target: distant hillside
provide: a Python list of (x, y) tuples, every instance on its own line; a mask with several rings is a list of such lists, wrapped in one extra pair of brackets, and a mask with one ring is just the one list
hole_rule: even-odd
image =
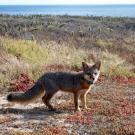
[(68, 16), (46, 16), (39, 15), (25, 16), (16, 16), (4, 15), (0, 15), (0, 35), (5, 36), (10, 36), (14, 38), (24, 39), (31, 40), (36, 40), (42, 42), (54, 41), (60, 44), (64, 42), (68, 42), (70, 45), (74, 45), (78, 47), (89, 48), (96, 49), (104, 51), (107, 50), (112, 53), (112, 52), (119, 55), (121, 57), (123, 57), (129, 61), (127, 62), (134, 63), (135, 65), (135, 18), (126, 18), (96, 17), (92, 16), (90, 17)]
[[(40, 39), (44, 40), (45, 39), (50, 38), (54, 40), (59, 40), (63, 39), (64, 41), (63, 37), (68, 36), (77, 36), (81, 37), (98, 38), (120, 38), (124, 37), (131, 36), (131, 34), (135, 32), (135, 18), (123, 18), (99, 17), (90, 16), (92, 17), (66, 16), (46, 16), (39, 15), (23, 16), (18, 16), (0, 15), (0, 34), (3, 35), (9, 35), (16, 38), (31, 39), (35, 38), (36, 40)], [(49, 33), (49, 34), (46, 33), (50, 32)]]

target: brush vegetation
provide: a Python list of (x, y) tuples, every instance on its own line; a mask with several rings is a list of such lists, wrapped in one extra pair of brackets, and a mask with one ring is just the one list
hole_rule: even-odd
[(135, 73), (131, 70), (135, 62), (135, 43), (135, 28), (134, 24), (135, 20), (134, 18), (128, 18), (96, 17), (92, 16), (88, 17), (74, 16), (61, 16), (39, 15), (23, 16), (19, 15), (13, 16), (0, 14), (0, 19), (0, 76), (0, 80), (2, 84), (7, 84), (4, 82), (9, 82), (13, 79), (18, 77), (22, 73), (26, 73), (30, 76), (35, 80), (43, 73), (52, 70), (54, 71), (59, 70), (76, 70), (81, 69), (81, 62), (86, 61), (90, 63), (94, 63), (95, 61), (100, 59), (102, 62), (102, 73), (107, 76), (134, 76)]
[[(127, 77), (131, 76), (135, 76), (135, 74), (130, 70), (132, 66), (132, 65), (128, 63), (123, 59), (117, 55), (116, 54), (112, 54), (107, 51), (99, 51), (101, 52), (92, 49), (78, 48), (67, 43), (68, 44), (58, 44), (57, 42), (51, 41), (47, 43), (45, 43), (45, 42), (41, 44), (37, 43), (37, 41), (33, 41), (17, 39), (13, 39), (8, 37), (0, 37), (1, 58), (0, 77), (1, 82), (3, 85), (8, 83), (12, 80), (18, 77), (21, 73), (25, 73), (35, 80), (44, 73), (48, 71), (52, 70), (53, 65), (56, 66), (53, 70), (62, 70), (60, 69), (62, 66), (63, 70), (72, 70), (81, 69), (81, 65), (82, 61), (85, 61), (90, 63), (94, 63), (95, 61), (100, 59), (102, 62), (102, 67), (101, 71), (103, 75), (110, 76), (127, 76)], [(46, 67), (50, 66), (50, 68)]]

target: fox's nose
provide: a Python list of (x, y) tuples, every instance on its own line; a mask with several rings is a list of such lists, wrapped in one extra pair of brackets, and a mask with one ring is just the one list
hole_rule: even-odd
[(93, 80), (96, 78), (92, 77), (90, 78)]

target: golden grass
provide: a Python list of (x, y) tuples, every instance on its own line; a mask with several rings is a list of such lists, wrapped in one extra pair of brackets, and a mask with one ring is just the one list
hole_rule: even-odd
[(48, 64), (60, 64), (67, 65), (71, 67), (75, 66), (79, 67), (81, 66), (81, 62), (85, 60), (87, 61), (91, 61), (92, 60), (88, 60), (88, 50), (80, 49), (78, 49), (74, 46), (69, 45), (71, 44), (58, 44), (55, 42), (49, 42), (47, 46), (47, 47), (49, 51), (49, 59)]
[(5, 49), (8, 53), (13, 55), (17, 57), (19, 59), (26, 61), (27, 63), (36, 64), (45, 64), (48, 57), (48, 49), (44, 48), (46, 47), (42, 47), (35, 41), (25, 40), (21, 40), (17, 39), (19, 40), (9, 38), (1, 37), (0, 40), (1, 44), (3, 45)]
[(103, 52), (98, 56), (100, 60), (101, 58), (102, 62), (102, 69), (101, 69), (104, 74), (108, 76), (127, 76), (125, 77), (135, 76), (135, 72), (134, 74), (130, 69), (132, 68), (132, 65), (126, 62), (126, 60), (122, 59), (122, 58), (115, 54), (112, 54), (106, 51), (107, 52)]
[(109, 48), (113, 47), (113, 43), (110, 41), (108, 42), (102, 39), (103, 40), (99, 39), (96, 41), (96, 44), (102, 48), (111, 47)]
[(45, 67), (49, 65), (56, 65), (54, 64), (68, 66), (70, 71), (73, 67), (81, 68), (81, 64), (83, 60), (84, 61), (91, 63), (95, 63), (93, 62), (100, 59), (102, 62), (102, 67), (101, 69), (102, 73), (108, 76), (135, 76), (135, 73), (131, 72), (130, 70), (132, 66), (123, 59), (119, 57), (119, 56), (115, 54), (115, 55), (108, 52), (104, 52), (97, 50), (87, 49), (87, 50), (83, 48), (77, 48), (74, 46), (67, 43), (59, 44), (55, 42), (51, 41), (46, 43), (39, 44), (35, 41), (23, 40), (18, 39), (14, 39), (7, 37), (0, 37), (0, 52), (4, 52), (5, 53), (0, 53), (0, 61), (1, 65), (0, 70), (0, 83), (3, 85), (15, 78), (17, 78), (21, 73), (25, 73), (35, 80), (45, 72), (46, 72), (46, 68)]

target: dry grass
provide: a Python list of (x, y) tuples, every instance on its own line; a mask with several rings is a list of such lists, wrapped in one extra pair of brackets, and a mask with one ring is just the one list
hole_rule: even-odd
[[(59, 44), (55, 42), (49, 41), (51, 42), (43, 42), (42, 44), (38, 44), (36, 41), (32, 41), (20, 40), (4, 37), (0, 37), (0, 48), (1, 46), (0, 55), (0, 60), (1, 64), (0, 71), (1, 84), (3, 85), (7, 85), (7, 83), (11, 82), (11, 80), (18, 78), (21, 73), (23, 73), (27, 74), (32, 78), (35, 80), (45, 72), (49, 69), (47, 68), (50, 64), (50, 68), (49, 70), (51, 70), (51, 65), (62, 65), (63, 66), (65, 70), (80, 69), (81, 69), (81, 63), (82, 61), (86, 61), (90, 63), (94, 63), (95, 61), (100, 59), (102, 62), (102, 73), (108, 76), (135, 76), (135, 74), (131, 71), (130, 70), (132, 66), (132, 65), (128, 63), (117, 55), (116, 54), (112, 54), (107, 51), (106, 52), (97, 50), (81, 48), (77, 48), (67, 43)], [(62, 67), (58, 66), (55, 70), (56, 72), (57, 68), (61, 68)]]

